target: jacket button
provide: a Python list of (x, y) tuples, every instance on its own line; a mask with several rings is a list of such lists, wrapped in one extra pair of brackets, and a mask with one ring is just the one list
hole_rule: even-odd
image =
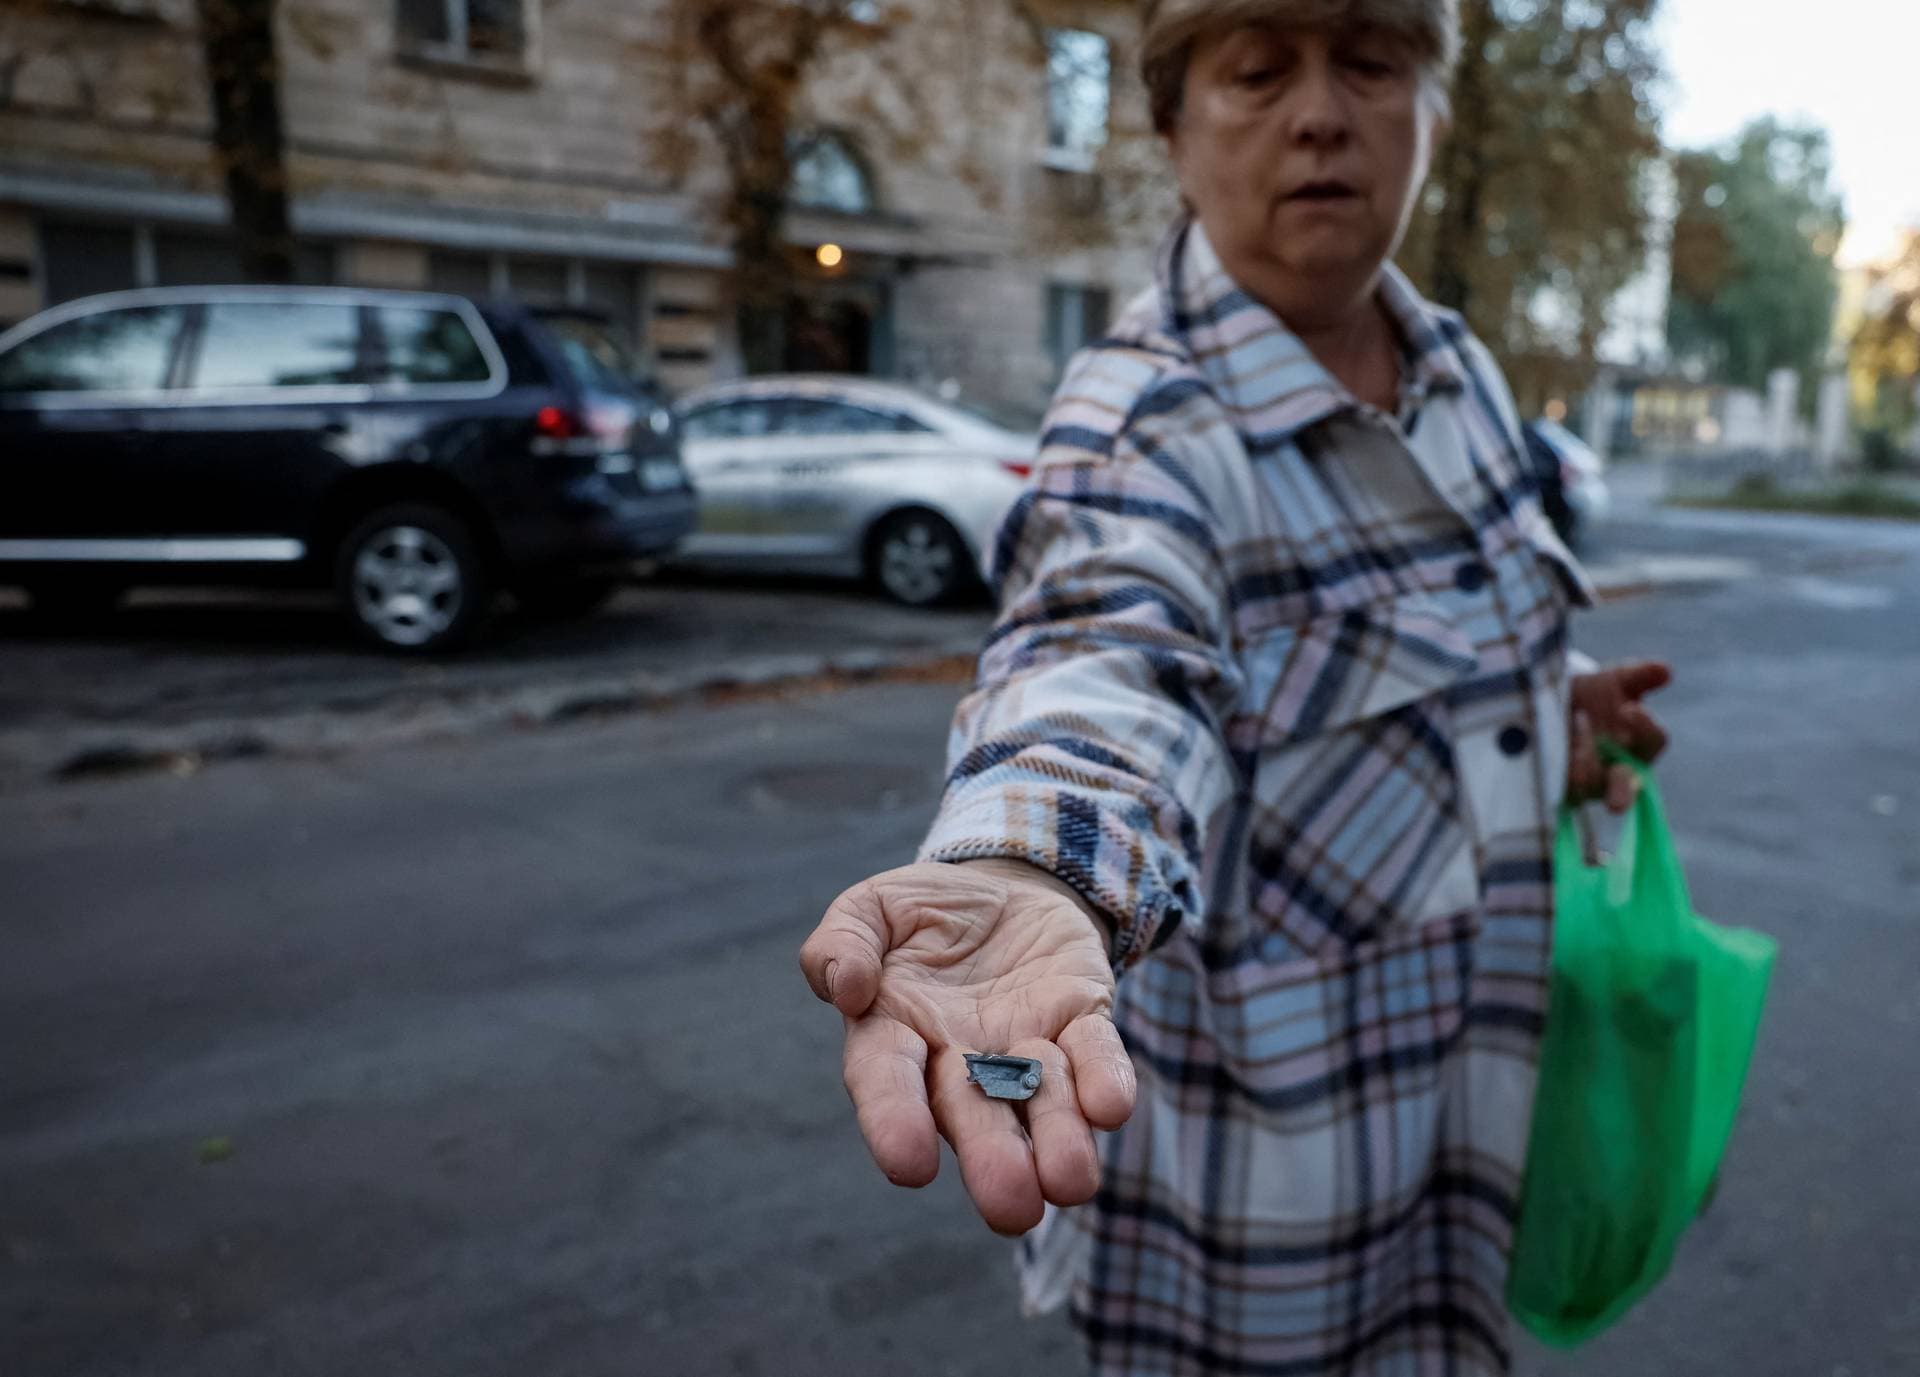
[(1489, 581), (1490, 573), (1485, 565), (1475, 560), (1461, 564), (1455, 571), (1454, 581), (1457, 588), (1461, 593), (1472, 594), (1481, 591)]
[(1517, 757), (1526, 752), (1531, 744), (1531, 736), (1527, 728), (1517, 725), (1510, 725), (1502, 730), (1497, 739), (1497, 744), (1502, 753), (1510, 757)]

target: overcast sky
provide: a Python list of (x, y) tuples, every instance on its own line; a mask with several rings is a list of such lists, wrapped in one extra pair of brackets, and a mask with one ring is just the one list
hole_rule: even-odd
[(1666, 0), (1659, 29), (1669, 71), (1663, 132), (1669, 145), (1691, 146), (1731, 136), (1748, 118), (1765, 113), (1810, 117), (1828, 130), (1833, 144), (1836, 181), (1845, 198), (1849, 230), (1840, 258), (1847, 262), (1884, 255), (1901, 225), (1920, 228), (1920, 0)]

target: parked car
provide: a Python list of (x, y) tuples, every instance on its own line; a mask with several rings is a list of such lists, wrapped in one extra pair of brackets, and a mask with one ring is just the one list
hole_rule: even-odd
[(697, 390), (681, 402), (685, 462), (701, 495), (700, 529), (677, 550), (675, 560), (704, 565), (863, 577), (903, 604), (928, 605), (949, 601), (977, 584), (981, 553), (989, 547), (1002, 516), (1021, 491), (1036, 449), (1035, 437), (902, 384), (861, 377), (789, 374), (756, 378)]
[(469, 637), (501, 589), (549, 613), (586, 610), (609, 593), (628, 562), (669, 550), (698, 520), (667, 399), (629, 376), (606, 321), (587, 312), (537, 310), (437, 293), (292, 287), (157, 288), (87, 298), (49, 309), (0, 337), (0, 583), (21, 583), (41, 608), (67, 612), (107, 608), (130, 586), (164, 583), (331, 586), (358, 627), (378, 644), (402, 651), (440, 651)]
[(1523, 428), (1528, 450), (1537, 470), (1543, 503), (1558, 533), (1571, 549), (1583, 543), (1596, 525), (1604, 520), (1612, 504), (1603, 460), (1593, 449), (1559, 423), (1544, 418), (1528, 422)]

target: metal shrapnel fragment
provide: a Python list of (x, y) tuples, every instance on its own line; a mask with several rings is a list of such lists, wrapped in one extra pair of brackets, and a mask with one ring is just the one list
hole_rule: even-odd
[(1030, 1099), (1041, 1083), (1041, 1063), (1036, 1060), (1008, 1055), (963, 1054), (967, 1063), (970, 1082), (976, 1084), (991, 1098), (1017, 1101)]

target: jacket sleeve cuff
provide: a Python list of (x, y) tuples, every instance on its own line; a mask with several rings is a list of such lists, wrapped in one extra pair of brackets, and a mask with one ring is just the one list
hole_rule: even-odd
[[(1129, 863), (1134, 854), (1125, 842), (1132, 833), (1116, 820), (1100, 819), (1100, 844), (1090, 848), (1056, 848), (970, 826), (969, 809), (960, 809), (956, 816), (943, 816), (919, 851), (921, 861), (953, 863), (992, 858), (1014, 859), (1035, 865), (1074, 889), (1096, 910), (1108, 939), (1108, 958), (1118, 975), (1170, 941), (1197, 906), (1184, 861), (1150, 852), (1165, 849), (1151, 844), (1143, 865)], [(1004, 811), (988, 803), (987, 808), (1004, 816)]]

